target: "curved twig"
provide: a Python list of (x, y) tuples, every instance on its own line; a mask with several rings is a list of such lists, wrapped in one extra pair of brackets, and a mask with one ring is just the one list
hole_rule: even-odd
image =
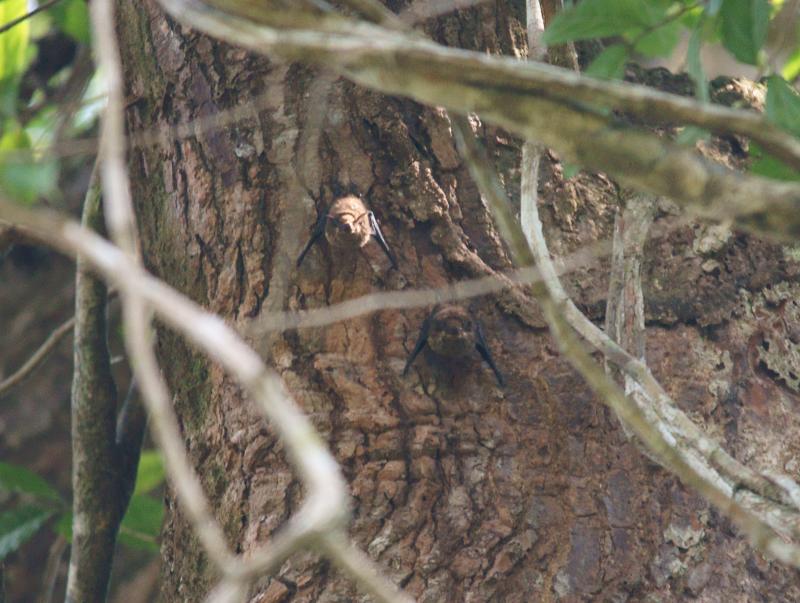
[(325, 65), (358, 83), (383, 92), (397, 94), (460, 113), (474, 113), (517, 134), (559, 151), (567, 160), (608, 173), (639, 190), (671, 198), (700, 215), (712, 219), (734, 218), (738, 226), (770, 237), (795, 238), (800, 236), (800, 185), (735, 173), (700, 158), (696, 153), (648, 133), (623, 127), (598, 109), (597, 105), (623, 109), (645, 118), (661, 117), (714, 130), (745, 133), (784, 161), (800, 170), (800, 141), (773, 126), (758, 114), (723, 108), (653, 91), (645, 87), (596, 80), (556, 67), (441, 46), (413, 35), (335, 16), (313, 19), (296, 11), (285, 14), (267, 10), (260, 13), (264, 26), (191, 0), (160, 0), (162, 5), (175, 19), (228, 42), (263, 53)]
[[(532, 233), (533, 246), (529, 247), (525, 236), (511, 214), (508, 203), (496, 184), (496, 177), (485, 158), (465, 117), (455, 117), (453, 123), (456, 141), (481, 192), (488, 204), (516, 263), (523, 265), (536, 262), (544, 278), (543, 283), (537, 283), (531, 289), (542, 307), (555, 341), (565, 356), (582, 375), (593, 390), (642, 441), (655, 455), (659, 462), (729, 516), (749, 538), (753, 545), (784, 563), (800, 568), (800, 545), (785, 542), (781, 535), (793, 535), (794, 525), (781, 522), (786, 519), (786, 511), (797, 520), (798, 510), (789, 496), (779, 498), (785, 507), (775, 503), (771, 496), (775, 491), (766, 492), (760, 487), (766, 479), (754, 484), (758, 502), (734, 498), (735, 486), (744, 485), (744, 477), (754, 478), (754, 472), (740, 465), (719, 446), (701, 433), (695, 438), (683, 437), (677, 443), (667, 420), (654, 420), (655, 408), (640, 408), (636, 402), (626, 396), (591, 357), (575, 336), (575, 330), (594, 348), (640, 385), (654, 407), (664, 409), (667, 402), (675, 417), (679, 412), (645, 365), (621, 348), (579, 311), (563, 289), (549, 255), (538, 215)], [(733, 471), (739, 480), (733, 485), (717, 474), (711, 461), (713, 455), (725, 458), (726, 468)], [(699, 428), (686, 419), (699, 432)], [(690, 427), (681, 423), (680, 428)]]
[(29, 376), (43, 361), (55, 347), (65, 336), (71, 332), (75, 324), (75, 318), (73, 315), (51, 332), (45, 340), (29, 358), (16, 371), (0, 382), (0, 396), (4, 395), (9, 390)]

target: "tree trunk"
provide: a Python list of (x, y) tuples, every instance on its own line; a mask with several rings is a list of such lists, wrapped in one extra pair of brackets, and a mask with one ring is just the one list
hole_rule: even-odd
[[(266, 335), (258, 332), (259, 316), (274, 310), (320, 307), (372, 292), (437, 286), (511, 267), (482, 199), (454, 148), (446, 114), (404, 99), (384, 96), (304, 66), (264, 60), (179, 27), (149, 1), (121, 3), (119, 25), (127, 76), (128, 126), (162, 133), (160, 144), (138, 147), (131, 155), (133, 189), (146, 263), (151, 271), (235, 325), (277, 370), (324, 436), (343, 467), (355, 504), (350, 536), (420, 601), (679, 600), (694, 594), (705, 600), (792, 600), (800, 596), (798, 574), (763, 559), (715, 510), (644, 456), (558, 353), (534, 308), (521, 293), (505, 293), (464, 303), (481, 322), (495, 360), (509, 383), (503, 389), (477, 354), (455, 362), (424, 350), (405, 378), (401, 372), (429, 309), (378, 312), (321, 328)], [(796, 435), (798, 381), (790, 360), (800, 319), (796, 298), (797, 264), (781, 249), (723, 229), (682, 226), (674, 216), (662, 212), (646, 250), (645, 291), (648, 361), (669, 392), (736, 455), (752, 465), (796, 473), (800, 456)], [(304, 495), (274, 435), (231, 378), (164, 328), (158, 330), (158, 350), (189, 452), (233, 549), (246, 552), (258, 546), (297, 509)], [(603, 176), (583, 175), (565, 182), (557, 159), (546, 154), (542, 162), (541, 205), (553, 250), (558, 256), (611, 235), (619, 191)], [(521, 55), (525, 47), (524, 3), (496, 2), (440, 17), (427, 32), (448, 45)], [(357, 193), (376, 214), (400, 265), (395, 271), (376, 244), (344, 256), (322, 241), (297, 269), (294, 262), (319, 215), (339, 196)], [(164, 601), (200, 601), (217, 578), (170, 493), (162, 547)], [(258, 582), (251, 601), (350, 601), (358, 597), (354, 586), (313, 553), (295, 554), (275, 576)], [(580, 306), (602, 322), (609, 262), (601, 259), (565, 279)], [(519, 141), (481, 125), (480, 131), (512, 198), (519, 198)], [(182, 138), (167, 128), (196, 119), (199, 130)], [(232, 124), (214, 116), (240, 106)]]

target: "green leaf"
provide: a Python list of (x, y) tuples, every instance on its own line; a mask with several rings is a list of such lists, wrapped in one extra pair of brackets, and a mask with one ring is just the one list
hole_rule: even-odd
[(750, 172), (762, 176), (778, 180), (787, 181), (800, 181), (800, 172), (798, 172), (778, 159), (768, 154), (755, 143), (750, 143), (749, 153), (752, 159), (750, 166)]
[(57, 519), (53, 527), (54, 531), (64, 537), (67, 542), (71, 544), (72, 538), (72, 512), (65, 512)]
[(663, 57), (671, 54), (679, 40), (682, 29), (682, 24), (677, 20), (675, 20), (656, 28), (639, 39), (635, 46), (635, 50), (649, 57)]
[(62, 501), (61, 497), (55, 488), (54, 488), (45, 480), (35, 473), (23, 467), (5, 463), (0, 463), (0, 489), (9, 492), (15, 492), (28, 494), (37, 498), (44, 500)]
[(669, 2), (632, 0), (584, 0), (576, 5), (559, 13), (544, 33), (543, 40), (549, 45), (579, 40), (618, 35), (628, 32), (641, 31), (656, 24), (664, 17), (669, 6)]
[(628, 48), (622, 44), (614, 44), (604, 49), (592, 62), (587, 68), (585, 74), (602, 79), (621, 79), (624, 73), (624, 68), (628, 58)]
[(794, 88), (779, 76), (769, 76), (768, 81), (766, 104), (766, 116), (768, 120), (796, 136), (800, 137), (800, 97)]
[(53, 511), (33, 506), (26, 505), (4, 512), (0, 514), (0, 560), (4, 559), (8, 554), (15, 551), (35, 534), (47, 519), (52, 515)]
[[(0, 140), (0, 187), (8, 196), (25, 203), (32, 203), (40, 197), (48, 197), (56, 194), (59, 165), (55, 159), (49, 158), (35, 161), (30, 139), (25, 131), (21, 130), (15, 122), (9, 120), (6, 125), (6, 131)], [(28, 153), (14, 153), (14, 151), (31, 151)], [(23, 159), (26, 154), (30, 159)], [(12, 153), (3, 153), (8, 150)]]
[(768, 0), (723, 0), (719, 13), (721, 20), (722, 39), (724, 47), (735, 56), (738, 60), (748, 64), (757, 65), (759, 53), (766, 39), (769, 21), (770, 6)]
[(163, 503), (150, 496), (142, 495), (133, 495), (131, 499), (127, 512), (121, 523), (119, 536), (120, 542), (132, 547), (154, 551), (158, 550), (157, 539), (160, 533), (164, 510)]
[(800, 74), (800, 46), (798, 46), (785, 62), (781, 71), (781, 75), (788, 81), (794, 81)]
[(695, 85), (695, 94), (698, 100), (705, 103), (709, 102), (710, 98), (708, 82), (705, 73), (700, 56), (700, 52), (702, 33), (702, 24), (693, 30), (689, 40), (687, 51), (687, 72), (692, 79)]
[(152, 490), (163, 483), (165, 479), (165, 471), (161, 455), (158, 450), (149, 450), (141, 453), (138, 467), (134, 494), (143, 494)]
[(80, 43), (85, 44), (89, 44), (91, 40), (89, 25), (89, 18), (86, 0), (62, 0), (50, 8), (50, 13), (56, 23), (62, 31), (73, 38)]
[(57, 192), (58, 164), (55, 160), (44, 160), (40, 162), (31, 161), (27, 162), (16, 161), (0, 162), (0, 188), (11, 197), (26, 204), (31, 204), (41, 197), (51, 197)]
[[(8, 82), (15, 80), (23, 71), (28, 57), (28, 50), (30, 38), (30, 22), (26, 20), (0, 35), (0, 86), (9, 85)], [(0, 24), (5, 24), (17, 18), (27, 14), (27, 0), (1, 0), (0, 5)]]
[(579, 165), (566, 162), (562, 162), (562, 172), (564, 180), (569, 180), (578, 174), (581, 170), (581, 166)]

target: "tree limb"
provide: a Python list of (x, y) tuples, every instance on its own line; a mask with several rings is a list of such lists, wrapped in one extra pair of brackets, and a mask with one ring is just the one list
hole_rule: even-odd
[[(72, 478), (73, 500), (72, 539), (66, 599), (70, 603), (104, 601), (106, 597), (118, 527), (121, 520), (118, 481), (113, 469), (117, 464), (114, 440), (117, 394), (111, 372), (109, 352), (107, 346), (106, 317), (107, 290), (105, 284), (88, 272), (85, 258), (77, 258), (74, 352), (71, 414), (72, 436)], [(84, 202), (82, 221), (85, 229), (103, 230), (103, 218), (99, 187), (92, 182)]]
[[(308, 495), (300, 509), (268, 543), (245, 558), (232, 555), (228, 550), (221, 532), (209, 509), (206, 497), (184, 451), (175, 417), (166, 392), (156, 392), (158, 397), (142, 394), (148, 407), (155, 437), (164, 452), (168, 473), (193, 526), (205, 548), (212, 545), (215, 532), (223, 546), (207, 551), (229, 580), (249, 581), (273, 568), (298, 548), (312, 546), (331, 532), (342, 528), (349, 514), (347, 491), (340, 469), (311, 423), (292, 400), (279, 377), (265, 366), (260, 358), (221, 318), (204, 310), (192, 301), (148, 273), (118, 248), (104, 239), (74, 223), (46, 210), (32, 211), (0, 199), (0, 217), (27, 226), (41, 240), (68, 255), (83, 255), (104, 279), (115, 285), (121, 295), (139, 295), (167, 324), (181, 333), (238, 379), (266, 417), (275, 425), (278, 434), (286, 444), (288, 456), (308, 489)], [(390, 600), (397, 602), (408, 601), (403, 594)], [(361, 575), (350, 573), (351, 577), (360, 585)], [(148, 369), (137, 373), (137, 378), (151, 374)]]
[[(694, 439), (685, 438), (677, 441), (665, 421), (653, 421), (653, 409), (642, 410), (634, 400), (627, 398), (584, 349), (575, 336), (575, 330), (594, 348), (604, 353), (609, 360), (635, 379), (649, 396), (655, 386), (661, 393), (661, 399), (650, 399), (654, 407), (668, 398), (645, 365), (628, 354), (578, 311), (565, 292), (557, 276), (546, 245), (540, 220), (534, 225), (532, 250), (512, 215), (507, 200), (498, 194), (499, 185), (485, 187), (484, 183), (497, 180), (464, 117), (456, 117), (453, 121), (455, 138), (482, 193), (490, 207), (500, 230), (508, 244), (516, 264), (529, 264), (535, 260), (543, 276), (543, 282), (535, 284), (531, 289), (542, 307), (555, 341), (567, 359), (582, 375), (592, 389), (642, 441), (655, 455), (659, 462), (731, 518), (750, 539), (753, 545), (784, 563), (800, 568), (800, 546), (785, 542), (781, 535), (794, 535), (798, 509), (794, 508), (790, 496), (783, 495), (777, 504), (757, 488), (753, 488), (760, 504), (746, 504), (754, 501), (734, 498), (735, 488), (710, 467), (710, 451), (725, 457), (728, 469), (735, 471), (737, 476), (754, 477), (754, 472), (740, 465), (701, 433)], [(784, 523), (792, 517), (793, 523)], [(761, 477), (760, 485), (767, 481)]]
[(717, 107), (627, 84), (601, 82), (555, 67), (442, 46), (416, 36), (333, 15), (314, 19), (297, 12), (281, 13), (265, 8), (258, 24), (192, 0), (159, 0), (164, 9), (181, 22), (236, 45), (260, 52), (324, 65), (365, 86), (464, 114), (472, 112), (517, 134), (557, 150), (566, 160), (611, 174), (632, 187), (659, 196), (669, 197), (700, 216), (717, 220), (734, 218), (738, 226), (767, 236), (787, 239), (800, 237), (800, 185), (732, 172), (705, 160), (693, 152), (651, 134), (627, 128), (590, 106), (608, 105), (646, 117), (660, 116), (714, 130), (744, 133), (789, 164), (800, 169), (800, 141), (783, 132), (756, 114)]
[(71, 332), (75, 324), (75, 317), (72, 316), (52, 331), (41, 345), (25, 362), (19, 369), (0, 382), (0, 397), (9, 390), (29, 376), (44, 360), (60, 341)]

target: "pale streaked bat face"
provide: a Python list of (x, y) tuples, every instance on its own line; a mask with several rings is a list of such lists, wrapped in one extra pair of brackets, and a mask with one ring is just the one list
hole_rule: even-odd
[(311, 236), (297, 259), (297, 267), (301, 265), (305, 257), (317, 241), (324, 235), (332, 249), (346, 250), (351, 249), (360, 249), (369, 243), (372, 238), (377, 242), (391, 263), (393, 268), (397, 269), (397, 262), (384, 237), (374, 213), (369, 211), (361, 199), (353, 195), (349, 195), (338, 199), (332, 204), (327, 212), (319, 217)]
[(348, 196), (339, 199), (332, 205), (328, 213), (328, 217), (325, 227), (325, 237), (333, 247), (346, 248), (363, 247), (368, 243), (372, 235), (372, 231), (367, 208), (359, 198), (352, 196)]

